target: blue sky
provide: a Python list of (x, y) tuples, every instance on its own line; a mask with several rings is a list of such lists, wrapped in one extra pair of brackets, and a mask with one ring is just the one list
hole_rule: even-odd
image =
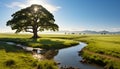
[(103, 30), (114, 31), (120, 31), (120, 0), (1, 0), (0, 3), (0, 15), (1, 13), (0, 20), (0, 31), (5, 31), (5, 32), (9, 31), (10, 33), (10, 27), (8, 27), (6, 26), (6, 22), (10, 19), (12, 14), (20, 9), (25, 7), (30, 6), (30, 5), (35, 3), (43, 5), (46, 8), (51, 12), (54, 14), (56, 22), (59, 26), (61, 31), (62, 30), (76, 31), (81, 30), (94, 30), (99, 31)]

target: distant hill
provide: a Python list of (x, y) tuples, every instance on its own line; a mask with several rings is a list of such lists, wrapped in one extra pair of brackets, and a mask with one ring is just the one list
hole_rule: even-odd
[(86, 30), (84, 31), (80, 31), (80, 33), (92, 34), (98, 34), (98, 32), (94, 31)]
[(102, 31), (93, 31), (89, 30), (86, 30), (82, 31), (59, 31), (59, 33), (74, 34), (120, 34), (120, 31), (116, 32), (112, 32), (104, 30)]

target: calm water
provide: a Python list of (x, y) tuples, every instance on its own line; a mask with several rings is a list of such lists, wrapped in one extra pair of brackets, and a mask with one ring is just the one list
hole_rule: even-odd
[(60, 49), (58, 53), (54, 58), (54, 60), (62, 64), (58, 65), (61, 66), (66, 66), (64, 65), (69, 66), (76, 67), (82, 69), (103, 69), (103, 67), (93, 65), (89, 64), (84, 64), (79, 61), (82, 60), (82, 57), (78, 55), (78, 51), (79, 51), (84, 47), (87, 45), (84, 43), (80, 43), (79, 45), (72, 47), (68, 48)]
[[(84, 64), (79, 61), (82, 60), (82, 57), (78, 55), (78, 51), (79, 51), (86, 46), (86, 44), (81, 42), (79, 45), (72, 47), (62, 49), (58, 50), (49, 50), (47, 51), (43, 54), (41, 54), (45, 57), (43, 58), (49, 59), (53, 59), (54, 57), (54, 60), (60, 63), (59, 67), (64, 66), (69, 66), (76, 67), (82, 69), (103, 69), (103, 67), (98, 66), (89, 64), (85, 64), (84, 62)], [(25, 47), (25, 50), (30, 50), (31, 51), (34, 49), (32, 47), (28, 47), (18, 44), (16, 44), (12, 42), (6, 42), (7, 44), (14, 45), (21, 47), (24, 49)]]

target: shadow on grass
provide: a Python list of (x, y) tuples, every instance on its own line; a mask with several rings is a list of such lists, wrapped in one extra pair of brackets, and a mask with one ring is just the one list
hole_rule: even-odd
[(43, 39), (38, 39), (36, 42), (32, 41), (28, 42), (28, 44), (26, 45), (36, 48), (41, 48), (49, 50), (50, 49), (59, 49), (68, 47), (72, 46), (72, 43), (68, 44), (65, 44), (65, 41), (60, 39), (55, 39), (55, 40), (51, 38), (47, 39), (49, 38), (45, 39), (47, 38)]
[(72, 42), (68, 40), (60, 39), (44, 38), (35, 39), (27, 38), (0, 38), (0, 41), (7, 42), (13, 42), (17, 44), (20, 44), (31, 47), (36, 48), (50, 49), (59, 49), (68, 47), (73, 46), (79, 44), (78, 42), (72, 41)]
[(15, 52), (20, 53), (18, 52), (23, 52), (22, 48), (14, 46), (15, 45), (9, 45), (3, 42), (0, 42), (0, 50), (5, 50), (7, 52)]

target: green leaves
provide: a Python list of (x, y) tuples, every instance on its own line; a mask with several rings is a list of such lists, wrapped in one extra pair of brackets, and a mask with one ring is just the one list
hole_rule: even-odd
[[(57, 24), (54, 23), (55, 21), (54, 17), (48, 10), (43, 7), (44, 6), (33, 4), (35, 5), (31, 5), (31, 6), (20, 10), (16, 12), (12, 15), (12, 19), (8, 21), (6, 25), (9, 26), (11, 26), (12, 30), (16, 30), (16, 33), (18, 33), (22, 31), (31, 32), (36, 31), (34, 30), (39, 31), (49, 30), (54, 31), (58, 31), (58, 27), (59, 28)], [(30, 30), (31, 29), (31, 31), (27, 31)]]

